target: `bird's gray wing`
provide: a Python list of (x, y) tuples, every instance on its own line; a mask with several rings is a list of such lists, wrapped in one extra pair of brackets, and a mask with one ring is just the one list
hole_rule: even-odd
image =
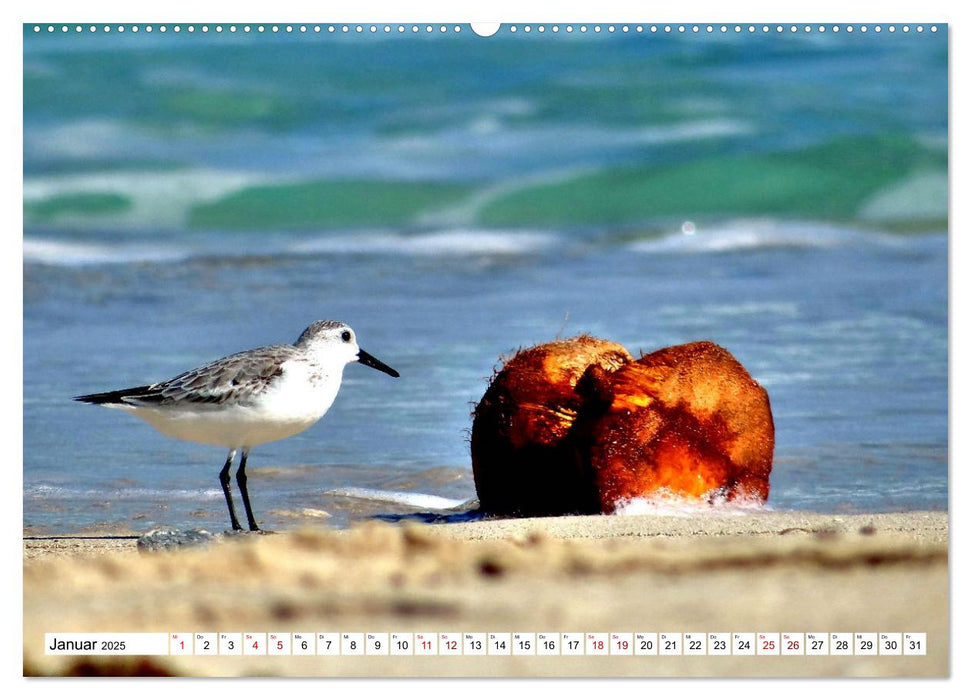
[(231, 355), (183, 373), (169, 380), (150, 385), (145, 391), (124, 397), (124, 402), (133, 405), (146, 405), (163, 406), (175, 403), (191, 403), (221, 405), (227, 402), (245, 404), (263, 392), (283, 373), (282, 364), (299, 353), (293, 346), (280, 345), (260, 348)]

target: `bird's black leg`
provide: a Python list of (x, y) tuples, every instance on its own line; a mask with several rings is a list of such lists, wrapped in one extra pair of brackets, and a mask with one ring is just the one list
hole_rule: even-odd
[(237, 481), (242, 497), (248, 521), (250, 531), (260, 531), (253, 514), (247, 488), (247, 478), (245, 470), (249, 449), (243, 448), (240, 464), (236, 474)]
[(234, 531), (238, 531), (243, 529), (239, 523), (235, 511), (230, 488), (230, 476), (229, 471), (233, 460), (237, 451), (233, 448), (229, 453), (224, 466), (219, 475), (220, 482), (227, 504), (231, 521), (231, 526)]

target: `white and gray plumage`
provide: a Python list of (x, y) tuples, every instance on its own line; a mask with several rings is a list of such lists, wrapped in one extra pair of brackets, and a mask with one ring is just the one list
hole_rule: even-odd
[(163, 434), (189, 441), (226, 447), (230, 451), (220, 476), (233, 530), (242, 530), (236, 515), (230, 488), (230, 468), (237, 452), (242, 453), (236, 476), (251, 531), (259, 530), (250, 505), (245, 470), (248, 453), (253, 446), (295, 435), (317, 422), (330, 408), (339, 390), (345, 364), (359, 362), (398, 378), (399, 373), (359, 348), (354, 331), (344, 323), (323, 320), (312, 323), (293, 344), (262, 347), (228, 356), (183, 373), (167, 381), (121, 390), (75, 397), (79, 401), (125, 410), (146, 421)]

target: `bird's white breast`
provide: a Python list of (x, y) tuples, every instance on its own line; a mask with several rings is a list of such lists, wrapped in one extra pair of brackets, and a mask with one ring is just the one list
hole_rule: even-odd
[(318, 421), (332, 405), (340, 387), (343, 367), (327, 368), (302, 360), (289, 360), (281, 365), (282, 371), (263, 391), (248, 397), (241, 397), (239, 403), (207, 404), (196, 404), (188, 402), (157, 407), (131, 407), (127, 409), (164, 434), (184, 440), (233, 448), (248, 447), (289, 437), (305, 430)]
[(268, 417), (299, 421), (308, 420), (315, 422), (327, 412), (335, 400), (342, 380), (343, 366), (328, 368), (302, 360), (290, 360), (281, 364), (282, 374), (271, 383), (268, 388), (257, 397), (255, 403), (261, 413)]

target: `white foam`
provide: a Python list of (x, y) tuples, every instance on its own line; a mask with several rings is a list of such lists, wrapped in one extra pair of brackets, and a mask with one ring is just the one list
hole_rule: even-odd
[(449, 499), (429, 494), (416, 493), (354, 487), (347, 487), (327, 491), (326, 495), (338, 496), (393, 504), (417, 508), (437, 510), (446, 510), (460, 507), (467, 502), (466, 499)]
[(45, 484), (38, 484), (24, 488), (25, 498), (49, 501), (54, 500), (76, 501), (83, 498), (98, 500), (163, 500), (167, 501), (176, 500), (209, 501), (224, 497), (220, 489), (171, 489), (167, 490), (147, 488), (87, 489), (54, 486)]
[(634, 136), (635, 143), (648, 144), (656, 144), (682, 142), (730, 136), (735, 136), (750, 133), (754, 130), (750, 125), (736, 120), (726, 119), (713, 119), (709, 120), (686, 122), (670, 125), (643, 128), (636, 131)]
[(306, 241), (261, 244), (257, 242), (227, 251), (212, 241), (199, 241), (192, 243), (165, 242), (161, 245), (130, 241), (95, 242), (27, 236), (23, 242), (23, 261), (29, 263), (68, 266), (81, 266), (105, 264), (126, 264), (146, 262), (177, 262), (197, 257), (216, 255), (222, 258), (258, 254), (276, 254), (394, 255), (439, 257), (488, 256), (517, 256), (539, 252), (554, 246), (558, 240), (556, 235), (538, 232), (520, 232), (452, 230), (423, 234), (396, 234), (388, 233), (354, 234), (335, 233)]
[(403, 235), (379, 233), (359, 235), (329, 235), (294, 244), (290, 250), (295, 253), (384, 254), (399, 254), (421, 256), (519, 255), (537, 252), (553, 246), (557, 239), (554, 235), (540, 232), (480, 231), (455, 229), (422, 234)]
[(620, 500), (615, 505), (615, 513), (619, 515), (659, 515), (692, 517), (700, 515), (749, 515), (755, 512), (767, 512), (773, 510), (758, 498), (744, 496), (729, 501), (722, 495), (716, 494), (710, 500), (705, 498), (689, 498), (662, 490), (649, 497), (641, 497)]
[(93, 194), (114, 194), (126, 198), (131, 204), (125, 210), (107, 215), (92, 215), (84, 218), (94, 223), (109, 221), (114, 226), (125, 226), (133, 228), (181, 228), (186, 225), (188, 213), (193, 206), (215, 200), (251, 185), (267, 182), (268, 179), (245, 173), (199, 169), (164, 172), (106, 172), (77, 175), (37, 176), (24, 177), (23, 199), (25, 206), (59, 196)]
[(23, 242), (23, 256), (24, 262), (69, 266), (79, 266), (103, 264), (123, 264), (139, 262), (164, 262), (185, 260), (189, 255), (189, 251), (178, 248), (165, 248), (140, 244), (121, 243), (105, 244), (58, 241), (49, 239), (25, 238)]
[(629, 249), (636, 252), (657, 254), (712, 253), (785, 248), (821, 249), (872, 243), (884, 245), (893, 245), (897, 242), (892, 236), (874, 232), (865, 232), (830, 226), (816, 222), (782, 222), (771, 220), (737, 220), (708, 226), (698, 225), (690, 233), (678, 232), (647, 240), (642, 240), (630, 244)]

